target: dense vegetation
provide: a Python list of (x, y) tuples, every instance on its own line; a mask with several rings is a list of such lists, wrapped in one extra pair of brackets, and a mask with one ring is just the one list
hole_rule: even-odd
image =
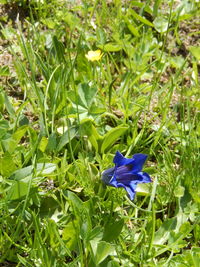
[[(1, 0), (0, 19), (1, 23), (0, 82), (0, 266), (43, 266), (47, 267), (60, 266), (110, 267), (127, 266), (199, 266), (200, 250), (200, 218), (199, 214), (200, 200), (200, 101), (200, 82), (199, 78), (200, 48), (200, 2), (193, 0), (157, 0), (153, 1), (59, 0)], [(113, 158), (117, 150), (128, 158), (137, 153), (143, 153), (149, 155), (143, 169), (151, 176), (153, 183), (138, 185), (136, 196), (132, 202), (124, 189), (105, 186), (100, 179), (103, 171), (114, 166)], [(93, 62), (89, 56), (90, 51), (101, 50)]]

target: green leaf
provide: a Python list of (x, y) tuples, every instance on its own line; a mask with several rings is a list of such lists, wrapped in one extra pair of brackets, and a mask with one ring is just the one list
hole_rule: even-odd
[(8, 66), (3, 66), (1, 67), (0, 65), (0, 76), (9, 76), (10, 75), (9, 68)]
[(128, 28), (133, 35), (137, 37), (141, 36), (140, 35), (138, 31), (134, 25), (130, 22), (127, 16), (125, 17), (124, 18), (124, 19)]
[(139, 194), (137, 195), (147, 196), (145, 195), (150, 195), (150, 184), (144, 184), (146, 183), (142, 184), (138, 184), (136, 190), (135, 191)]
[(21, 180), (26, 178), (32, 175), (33, 171), (35, 172), (35, 176), (39, 176), (40, 175), (45, 176), (51, 174), (56, 168), (56, 164), (50, 163), (38, 163), (35, 168), (35, 170), (33, 165), (20, 169), (14, 172), (9, 178), (9, 179), (14, 180)]
[(178, 185), (174, 191), (174, 193), (175, 197), (181, 198), (180, 197), (184, 196), (185, 187), (184, 189), (184, 187), (179, 185), (179, 187)]
[(97, 28), (96, 32), (97, 40), (100, 45), (104, 45), (106, 42), (106, 35), (104, 30), (100, 28)]
[(114, 249), (112, 245), (106, 242), (102, 241), (98, 243), (96, 256), (95, 258), (96, 264), (100, 264), (107, 256), (112, 255), (113, 255)]
[(54, 29), (56, 25), (56, 23), (53, 19), (49, 18), (45, 18), (41, 19), (41, 22), (49, 28), (52, 29)]
[(35, 55), (37, 60), (37, 64), (38, 66), (41, 70), (47, 82), (49, 81), (50, 75), (50, 71), (43, 60), (39, 54), (35, 52)]
[(38, 148), (43, 152), (45, 151), (48, 143), (48, 139), (44, 136), (43, 136), (40, 141)]
[(142, 3), (138, 1), (131, 1), (132, 6), (136, 7), (140, 7), (138, 8), (142, 9), (148, 13), (152, 15), (152, 10), (146, 2)]
[(57, 144), (56, 134), (54, 133), (53, 133), (49, 136), (48, 141), (48, 143), (46, 149), (47, 151), (52, 152), (54, 150), (56, 150)]
[(66, 12), (65, 8), (63, 11), (57, 12), (60, 16), (60, 20), (64, 20), (67, 23), (71, 30), (73, 32), (75, 28), (79, 27), (80, 22), (77, 16), (75, 16), (75, 14), (71, 12)]
[(90, 142), (95, 149), (97, 152), (98, 150), (98, 140), (102, 139), (101, 138), (101, 137), (98, 133), (91, 119), (83, 119), (81, 122), (81, 130), (82, 134), (87, 135)]
[(160, 33), (163, 33), (167, 31), (168, 26), (168, 22), (165, 18), (160, 16), (161, 17), (156, 17), (156, 18), (153, 22), (154, 25), (156, 30)]
[(154, 26), (150, 21), (143, 17), (137, 14), (133, 9), (129, 9), (129, 11), (136, 20), (138, 20), (144, 24), (149, 26), (154, 27)]
[(0, 159), (0, 172), (2, 175), (7, 177), (16, 170), (16, 167), (12, 157), (9, 153), (5, 153), (3, 157), (1, 158)]
[(192, 54), (197, 60), (200, 60), (200, 46), (191, 46), (190, 45), (189, 50)]
[(120, 267), (120, 264), (117, 262), (113, 260), (112, 260), (108, 262), (107, 267)]
[(85, 208), (82, 201), (76, 194), (71, 191), (68, 190), (66, 195), (67, 195), (68, 198), (71, 202), (74, 207), (79, 212), (83, 212), (83, 211)]
[(10, 116), (15, 117), (15, 111), (9, 99), (9, 98), (5, 92), (4, 96), (5, 106)]
[(29, 127), (26, 125), (19, 127), (16, 132), (12, 135), (12, 137), (18, 144), (21, 139), (25, 134)]
[(74, 110), (77, 114), (77, 110), (78, 108), (78, 113), (89, 112), (90, 107), (91, 107), (97, 93), (97, 87), (95, 86), (90, 86), (86, 83), (80, 83), (78, 87), (78, 93), (71, 91), (68, 94), (68, 96), (72, 103), (73, 103)]
[(112, 92), (114, 90), (112, 90), (114, 82), (115, 82), (117, 78), (113, 79), (109, 86), (109, 99), (108, 103), (109, 101), (109, 106), (111, 106)]
[(99, 48), (106, 52), (117, 52), (121, 50), (122, 50), (123, 46), (122, 48), (122, 45), (115, 43), (108, 43), (104, 45), (99, 45), (98, 48)]
[(67, 144), (77, 135), (77, 131), (76, 127), (72, 127), (66, 131), (65, 132), (62, 136), (58, 144), (57, 149), (58, 152)]
[(13, 153), (16, 148), (18, 142), (11, 137), (9, 137), (7, 138), (2, 140), (1, 142), (2, 146), (6, 152), (9, 152), (10, 154)]
[(124, 224), (124, 220), (122, 219), (118, 221), (112, 221), (111, 223), (109, 222), (106, 226), (105, 224), (105, 228), (103, 236), (103, 240), (110, 242), (111, 242), (116, 239), (117, 239), (121, 232)]
[(124, 135), (128, 128), (128, 126), (119, 126), (117, 127), (112, 129), (108, 132), (105, 135), (103, 139), (102, 145), (101, 148), (101, 153), (104, 153), (105, 150), (109, 148), (109, 146), (113, 145), (118, 139), (120, 136)]
[(29, 189), (29, 181), (21, 181), (17, 180), (19, 181), (13, 181), (13, 182), (9, 189), (7, 193), (8, 193), (8, 196), (9, 200), (14, 200), (19, 199), (23, 197), (28, 193)]
[(104, 241), (97, 242), (99, 241), (95, 240), (92, 240), (91, 242), (90, 240), (91, 249), (93, 254), (93, 258), (96, 265), (100, 264), (107, 256), (112, 255), (113, 255), (114, 251), (114, 249), (112, 245)]
[(79, 85), (78, 90), (78, 94), (84, 107), (89, 108), (91, 105), (96, 95), (97, 91), (97, 87), (91, 87), (87, 84), (85, 83), (83, 83)]
[(95, 240), (93, 239), (98, 240), (100, 241), (101, 240), (103, 235), (102, 231), (102, 227), (98, 226), (95, 227), (95, 228), (91, 230), (89, 234), (87, 239), (90, 240)]
[(77, 230), (79, 229), (79, 225), (77, 220), (72, 220), (74, 221), (70, 221), (65, 227), (62, 232), (62, 239), (65, 240), (67, 245), (70, 250), (74, 250), (76, 248), (77, 244), (77, 237), (78, 235)]
[(53, 36), (53, 47), (56, 55), (59, 62), (65, 61), (64, 55), (65, 53), (64, 49), (64, 45), (58, 40), (56, 36)]
[(170, 231), (175, 230), (177, 222), (177, 218), (171, 218), (164, 221), (164, 222), (155, 234), (154, 243), (155, 244), (159, 245), (163, 245), (168, 239), (170, 235)]
[(20, 256), (22, 255), (17, 254), (17, 256), (19, 260), (23, 265), (28, 267), (32, 267), (32, 264), (29, 263), (26, 259), (27, 258)]

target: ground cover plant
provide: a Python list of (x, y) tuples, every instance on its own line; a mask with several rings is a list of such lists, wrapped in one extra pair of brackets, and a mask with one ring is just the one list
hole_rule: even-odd
[(0, 57), (0, 212), (0, 266), (86, 266), (90, 267), (147, 266), (199, 266), (200, 250), (200, 216), (199, 212), (200, 202), (200, 126), (199, 121), (200, 101), (199, 71), (200, 55), (200, 2), (193, 0), (165, 0), (146, 1), (98, 0), (94, 1), (34, 0), (1, 0), (0, 17), (1, 26)]

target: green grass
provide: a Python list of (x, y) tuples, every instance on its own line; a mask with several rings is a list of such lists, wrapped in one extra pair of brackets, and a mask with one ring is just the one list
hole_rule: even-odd
[[(3, 64), (0, 68), (1, 83), (0, 91), (0, 265), (23, 266), (83, 266), (87, 267), (150, 266), (199, 266), (200, 248), (200, 218), (199, 214), (200, 200), (200, 179), (199, 168), (200, 162), (199, 91), (199, 24), (200, 7), (197, 1), (118, 1), (10, 1), (6, 0), (0, 2), (10, 8), (19, 10), (24, 15), (13, 23), (5, 12), (1, 17), (1, 31), (3, 51), (12, 55), (12, 65)], [(153, 183), (140, 188), (133, 202), (129, 200), (124, 190), (104, 186), (101, 181), (101, 174), (104, 170), (113, 166), (113, 157), (118, 149), (124, 156), (129, 157), (136, 153), (145, 153), (149, 155), (145, 169), (152, 177)], [(88, 51), (98, 49), (103, 52), (102, 60), (91, 62), (85, 56)]]

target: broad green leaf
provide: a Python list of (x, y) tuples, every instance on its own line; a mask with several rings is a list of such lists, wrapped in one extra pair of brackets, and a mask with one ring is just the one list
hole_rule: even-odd
[(84, 107), (89, 108), (91, 105), (94, 99), (97, 92), (97, 87), (92, 87), (91, 85), (91, 88), (88, 84), (84, 83), (82, 84), (80, 84), (78, 89), (78, 93), (80, 98), (82, 102)]
[(150, 188), (149, 184), (143, 183), (145, 184), (138, 184), (136, 190), (135, 191), (139, 194), (137, 195), (141, 195), (145, 196), (150, 194)]
[(35, 168), (35, 170), (33, 165), (20, 169), (14, 172), (9, 178), (9, 179), (14, 180), (21, 180), (28, 177), (34, 172), (35, 176), (43, 175), (41, 176), (43, 176), (51, 174), (56, 168), (56, 164), (50, 163), (38, 163)]
[(107, 267), (120, 267), (120, 264), (117, 262), (113, 260), (112, 260), (108, 262)]
[(88, 240), (92, 240), (96, 239), (94, 240), (100, 241), (102, 239), (103, 233), (102, 231), (102, 227), (98, 226), (95, 227), (95, 228), (91, 230), (88, 236)]
[(53, 133), (49, 136), (48, 141), (48, 143), (46, 149), (48, 151), (53, 152), (51, 151), (56, 150), (57, 144), (57, 140), (56, 135), (57, 134)]
[(79, 212), (81, 212), (85, 209), (82, 201), (76, 194), (68, 190), (67, 192), (67, 196), (69, 200), (70, 200), (72, 204), (78, 211)]
[(102, 113), (106, 112), (106, 110), (105, 106), (97, 106), (93, 104), (95, 103), (93, 103), (90, 108), (89, 113), (94, 116), (96, 117), (100, 114), (104, 114)]
[(174, 195), (179, 198), (183, 196), (184, 196), (185, 188), (184, 187), (179, 185), (179, 187), (178, 185), (174, 191)]
[(131, 23), (127, 17), (124, 17), (125, 23), (126, 21), (127, 26), (130, 31), (134, 36), (139, 37), (140, 36), (139, 32), (135, 26)]
[[(22, 255), (17, 254), (17, 256), (19, 260), (23, 265), (24, 266), (28, 267), (32, 267), (32, 264), (29, 263), (26, 259), (27, 258), (20, 256)], [(28, 250), (28, 249), (27, 248), (27, 250)]]
[(5, 137), (9, 128), (9, 124), (7, 120), (0, 120), (0, 139), (1, 137), (0, 141), (3, 137), (4, 135)]
[(48, 139), (44, 136), (43, 136), (40, 141), (38, 148), (43, 152), (45, 151), (48, 143)]
[(170, 235), (170, 231), (174, 230), (176, 229), (177, 219), (178, 218), (170, 218), (163, 222), (163, 223), (156, 233), (155, 232), (154, 244), (161, 245), (163, 245), (168, 239)]
[(13, 182), (8, 191), (7, 190), (9, 200), (14, 200), (19, 199), (23, 197), (28, 193), (29, 187), (29, 183), (27, 181), (23, 181), (18, 180), (14, 181)]
[(25, 126), (22, 126), (19, 128), (17, 130), (12, 136), (13, 139), (16, 140), (17, 144), (25, 134), (29, 127), (27, 125), (23, 125)]
[(113, 145), (118, 139), (120, 136), (124, 135), (128, 128), (128, 126), (119, 126), (117, 127), (112, 129), (108, 132), (106, 134), (103, 139), (102, 145), (101, 148), (101, 153), (104, 153), (105, 150), (109, 148), (109, 146)]
[(68, 94), (68, 96), (72, 103), (76, 111), (78, 106), (78, 112), (81, 112), (81, 109), (83, 109), (83, 112), (88, 111), (88, 110), (92, 104), (93, 100), (94, 101), (97, 91), (97, 87), (95, 86), (90, 86), (86, 83), (82, 83), (78, 85), (78, 92), (70, 91)]
[(130, 31), (134, 36), (139, 37), (140, 35), (137, 29), (136, 30), (136, 26), (135, 28), (132, 24), (128, 23), (128, 25), (127, 25)]
[(11, 103), (9, 98), (5, 92), (4, 96), (5, 106), (10, 116), (15, 117), (15, 111)]
[(122, 48), (122, 45), (115, 43), (108, 43), (104, 45), (99, 45), (98, 48), (99, 48), (106, 52), (117, 52), (121, 50), (122, 50), (123, 46)]
[(16, 166), (12, 157), (9, 153), (5, 153), (3, 157), (1, 158), (0, 159), (0, 172), (2, 175), (7, 177), (16, 170)]
[(53, 47), (55, 51), (57, 58), (59, 62), (65, 61), (64, 54), (65, 54), (64, 51), (64, 44), (63, 46), (62, 42), (59, 41), (56, 36), (53, 36)]
[(117, 239), (121, 232), (124, 224), (124, 220), (122, 219), (118, 221), (113, 221), (113, 220), (106, 225), (105, 224), (105, 228), (103, 236), (103, 240), (108, 241), (106, 242), (111, 242), (116, 239)]
[(167, 19), (164, 19), (166, 18), (159, 16), (161, 17), (156, 17), (156, 18), (153, 22), (154, 25), (156, 30), (160, 33), (162, 33), (166, 32), (168, 27), (168, 23)]
[(77, 135), (77, 129), (74, 127), (72, 127), (66, 131), (62, 136), (58, 144), (57, 149), (58, 152), (67, 144)]
[(131, 1), (132, 5), (132, 6), (142, 8), (140, 9), (145, 9), (143, 10), (152, 15), (152, 9), (148, 6), (150, 5), (148, 5), (144, 2), (145, 3), (138, 2), (140, 1)]
[(141, 21), (142, 23), (152, 27), (154, 27), (154, 26), (150, 21), (143, 17), (137, 14), (133, 9), (129, 9), (129, 11), (135, 19)]
[(9, 76), (10, 74), (8, 66), (3, 66), (1, 67), (0, 65), (0, 76)]
[(106, 35), (104, 30), (100, 28), (97, 28), (96, 33), (97, 38), (98, 42), (100, 45), (104, 45), (106, 42)]
[(192, 54), (197, 60), (200, 60), (200, 46), (191, 46), (190, 45), (189, 50)]
[(9, 137), (7, 138), (2, 140), (1, 142), (2, 146), (4, 149), (4, 151), (11, 153), (9, 154), (13, 153), (16, 148), (16, 147), (18, 143), (18, 142), (11, 137)]
[[(47, 82), (48, 82), (50, 75), (50, 71), (45, 63), (39, 54), (35, 52), (35, 55), (38, 62), (37, 63), (38, 66), (41, 70)], [(52, 42), (52, 39), (51, 40)]]
[(56, 23), (53, 19), (49, 18), (45, 18), (41, 19), (41, 22), (49, 28), (52, 29), (54, 29), (56, 25)]
[(60, 18), (66, 22), (70, 28), (73, 33), (74, 29), (78, 27), (80, 23), (80, 22), (77, 16), (75, 16), (75, 14), (71, 12), (66, 12), (66, 9), (64, 12), (62, 11), (59, 12), (58, 10), (58, 14), (60, 14)]
[(98, 133), (91, 119), (85, 119), (81, 121), (81, 128), (82, 134), (87, 135), (90, 142), (95, 149), (97, 152), (98, 150), (98, 143), (97, 141), (101, 139), (101, 137)]
[(90, 135), (88, 138), (90, 142), (94, 148), (97, 153), (99, 148), (97, 140), (94, 135)]
[(110, 256), (113, 255), (114, 251), (114, 249), (112, 245), (104, 241), (101, 241), (99, 242), (95, 240), (91, 240), (93, 241), (90, 241), (91, 248), (93, 253), (94, 263), (95, 261), (96, 265), (100, 264), (106, 257), (110, 255)]
[(74, 250), (76, 247), (78, 243), (77, 240), (79, 233), (76, 231), (79, 229), (79, 225), (77, 220), (72, 220), (74, 221), (70, 221), (64, 228), (62, 232), (62, 239), (67, 242), (66, 243), (68, 247), (70, 250)]
[(55, 197), (55, 195), (53, 195), (49, 196), (51, 195), (47, 196), (46, 197), (41, 199), (40, 206), (40, 216), (43, 217), (51, 217), (54, 221), (55, 219), (55, 218), (58, 212), (59, 207), (60, 207)]

